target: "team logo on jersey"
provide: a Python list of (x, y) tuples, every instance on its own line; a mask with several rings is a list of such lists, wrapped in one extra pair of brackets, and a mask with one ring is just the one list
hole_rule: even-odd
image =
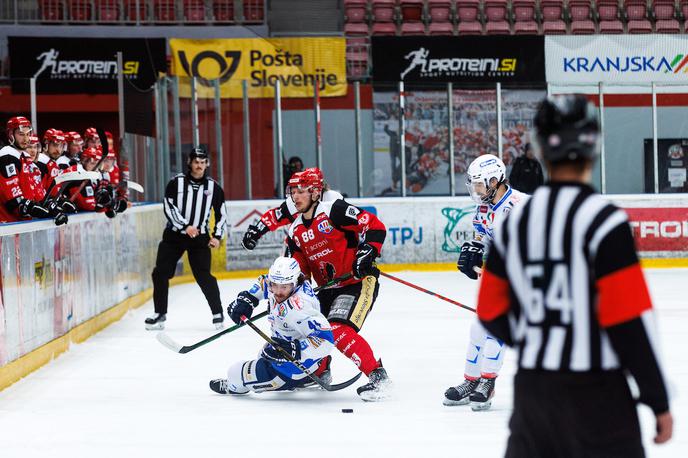
[(277, 308), (277, 312), (278, 316), (283, 318), (284, 317), (286, 316), (288, 311), (286, 306), (285, 303), (281, 303)]
[(359, 209), (355, 207), (350, 205), (347, 209), (346, 211), (346, 215), (352, 218), (356, 219), (360, 211)]
[(369, 216), (368, 214), (363, 214), (359, 220), (359, 223), (365, 225), (369, 223)]
[(85, 192), (87, 197), (91, 197), (94, 195), (94, 191), (92, 187), (90, 186), (86, 186), (85, 188)]
[(320, 222), (317, 227), (320, 232), (324, 234), (328, 234), (332, 232), (333, 228), (329, 221), (330, 220), (325, 220), (321, 222)]
[(6, 167), (6, 174), (8, 178), (17, 174), (17, 170), (15, 164), (8, 164)]

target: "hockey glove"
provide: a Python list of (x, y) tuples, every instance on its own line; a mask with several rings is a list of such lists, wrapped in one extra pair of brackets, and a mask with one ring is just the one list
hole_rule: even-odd
[[(297, 340), (288, 341), (284, 339), (273, 337), (272, 339), (275, 345), (288, 353), (294, 360), (300, 360), (301, 354), (300, 342)], [(278, 363), (284, 363), (289, 362), (281, 352), (268, 343), (263, 349), (261, 356), (266, 359)]]
[(116, 217), (116, 211), (111, 208), (110, 208), (106, 210), (105, 213), (106, 216), (111, 219)]
[(257, 298), (247, 291), (243, 291), (238, 294), (236, 299), (228, 306), (227, 311), (228, 315), (232, 321), (238, 324), (241, 322), (241, 317), (245, 316), (247, 319), (251, 317), (253, 310), (258, 304), (259, 302)]
[(60, 199), (59, 200), (59, 204), (62, 209), (64, 213), (76, 213), (77, 209), (75, 205), (75, 204), (68, 200), (63, 198), (62, 198)]
[(46, 218), (49, 216), (49, 212), (47, 209), (35, 202), (27, 199), (24, 199), (20, 204), (18, 209), (19, 211), (19, 215), (23, 217), (30, 216), (34, 218)]
[[(56, 217), (61, 213), (63, 213), (63, 210), (56, 199), (50, 199), (45, 203), (45, 207), (51, 217)], [(58, 225), (60, 224), (55, 223)]]
[(58, 226), (69, 223), (68, 222), (68, 217), (65, 213), (60, 213), (55, 216), (54, 221), (55, 225)]
[(96, 204), (100, 207), (109, 207), (112, 203), (112, 191), (111, 187), (107, 186), (103, 186), (95, 192), (95, 198)]
[(462, 245), (460, 255), (457, 264), (457, 268), (468, 277), (474, 280), (478, 280), (478, 274), (475, 269), (475, 267), (481, 268), (483, 263), (484, 250), (484, 246), (482, 242), (475, 240), (466, 242)]
[(268, 227), (260, 220), (256, 225), (250, 225), (244, 235), (242, 241), (242, 246), (247, 250), (253, 250), (256, 246), (258, 241), (263, 235), (269, 231)]
[(375, 269), (373, 265), (375, 259), (378, 255), (378, 252), (376, 248), (365, 242), (364, 244), (360, 245), (356, 254), (352, 267), (352, 271), (356, 279), (360, 279), (374, 273)]
[(128, 205), (127, 200), (122, 198), (119, 198), (115, 200), (113, 207), (113, 209), (118, 213), (122, 213), (127, 209)]

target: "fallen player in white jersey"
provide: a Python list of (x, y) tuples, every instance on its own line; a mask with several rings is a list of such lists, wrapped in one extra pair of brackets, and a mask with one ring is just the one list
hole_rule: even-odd
[[(275, 260), (267, 275), (260, 276), (250, 290), (240, 292), (235, 300), (228, 307), (228, 314), (235, 323), (240, 323), (243, 317), (250, 318), (254, 309), (261, 300), (267, 299), (273, 341), (311, 372), (328, 384), (331, 379), (329, 365), (331, 358), (329, 354), (334, 347), (334, 340), (330, 324), (320, 312), (320, 305), (309, 281), (304, 279), (297, 261), (291, 258), (280, 257)], [(312, 384), (311, 379), (270, 344), (265, 344), (258, 359), (235, 363), (228, 370), (227, 379), (218, 379), (210, 381), (210, 388), (217, 393), (237, 395), (253, 392), (294, 390)]]

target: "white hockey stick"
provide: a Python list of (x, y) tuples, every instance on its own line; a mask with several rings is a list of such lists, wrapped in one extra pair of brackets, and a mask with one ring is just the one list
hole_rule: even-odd
[(159, 342), (164, 346), (177, 353), (181, 353), (183, 348), (184, 347), (176, 342), (164, 332), (157, 333), (156, 337)]
[(133, 190), (143, 194), (144, 192), (144, 188), (139, 184), (135, 182), (131, 181), (128, 181), (126, 182), (128, 187)]
[(99, 180), (101, 177), (101, 173), (93, 171), (78, 170), (76, 171), (66, 172), (56, 176), (54, 180), (56, 184), (60, 184), (64, 182), (71, 181), (94, 180)]

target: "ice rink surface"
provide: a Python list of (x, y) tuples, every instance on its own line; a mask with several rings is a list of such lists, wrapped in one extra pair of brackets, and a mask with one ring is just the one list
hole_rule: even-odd
[[(249, 328), (240, 329), (186, 355), (171, 352), (156, 341), (154, 332), (144, 331), (143, 320), (153, 310), (150, 302), (80, 345), (76, 345), (48, 365), (0, 393), (0, 457), (62, 457), (233, 457), (316, 456), (339, 457), (368, 456), (405, 457), (502, 457), (508, 433), (514, 366), (513, 353), (508, 352), (491, 411), (473, 413), (468, 406), (444, 407), (441, 402), (445, 388), (462, 381), (463, 362), (472, 313), (382, 277), (379, 298), (362, 331), (382, 360), (395, 384), (395, 398), (381, 403), (363, 403), (352, 388), (333, 393), (314, 390), (233, 397), (216, 395), (207, 388), (209, 379), (224, 377), (230, 362), (257, 357), (263, 341)], [(646, 270), (658, 317), (664, 363), (673, 391), (672, 408), (675, 420), (674, 440), (663, 446), (652, 445), (653, 417), (648, 407), (640, 407), (644, 441), (648, 457), (688, 457), (688, 429), (685, 424), (688, 407), (688, 352), (684, 351), (688, 334), (688, 270)], [(180, 343), (187, 345), (214, 334), (209, 310), (197, 285), (189, 284), (171, 288), (167, 333)], [(400, 272), (398, 276), (472, 306), (475, 302), (476, 284), (455, 272)], [(335, 351), (333, 370), (335, 384), (356, 374), (354, 365)], [(224, 303), (250, 284), (250, 279), (220, 282)], [(341, 408), (352, 408), (354, 413), (342, 413)]]

